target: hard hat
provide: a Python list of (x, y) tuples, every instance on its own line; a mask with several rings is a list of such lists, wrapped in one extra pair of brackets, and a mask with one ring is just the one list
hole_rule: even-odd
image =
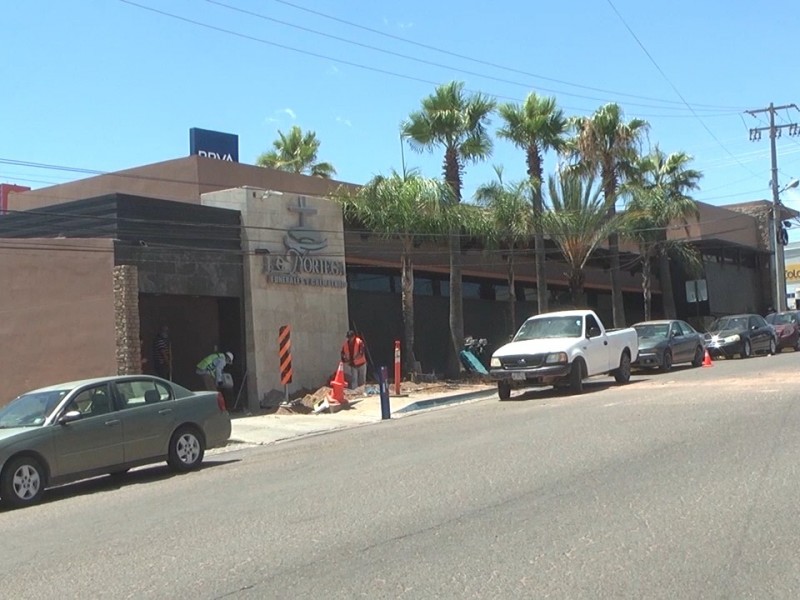
[(233, 353), (229, 352), (226, 352), (225, 354), (228, 363), (232, 363), (234, 358)]

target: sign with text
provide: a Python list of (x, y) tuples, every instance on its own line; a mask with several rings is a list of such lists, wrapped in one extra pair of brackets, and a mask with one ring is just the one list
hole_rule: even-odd
[(225, 161), (238, 162), (238, 136), (234, 134), (230, 134), (221, 132), (196, 128), (190, 128), (190, 154), (212, 158)]
[(343, 258), (326, 252), (328, 241), (325, 233), (310, 226), (306, 219), (317, 214), (318, 210), (309, 203), (307, 198), (299, 196), (296, 204), (290, 204), (286, 207), (289, 213), (296, 215), (297, 221), (296, 225), (287, 229), (283, 242), (283, 248), (256, 249), (256, 253), (262, 255), (263, 265), (262, 270), (268, 281), (272, 283), (339, 288), (346, 288), (345, 265)]

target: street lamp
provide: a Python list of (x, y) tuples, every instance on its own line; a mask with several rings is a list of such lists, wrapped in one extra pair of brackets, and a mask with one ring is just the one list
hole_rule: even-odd
[(796, 188), (800, 185), (800, 180), (795, 179), (779, 190), (777, 180), (774, 176), (771, 184), (773, 195), (773, 233), (772, 237), (774, 248), (775, 288), (775, 311), (780, 312), (786, 310), (786, 296), (785, 269), (783, 245), (779, 239), (779, 235), (782, 231), (781, 204), (779, 196), (781, 193), (789, 189)]

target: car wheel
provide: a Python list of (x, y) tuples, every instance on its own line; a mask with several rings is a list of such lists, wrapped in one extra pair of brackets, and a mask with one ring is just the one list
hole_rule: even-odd
[(501, 401), (508, 400), (511, 394), (511, 387), (509, 383), (502, 381), (498, 381), (498, 396)]
[(579, 394), (583, 392), (583, 379), (585, 371), (584, 361), (580, 358), (576, 358), (572, 364), (569, 377), (569, 387), (571, 392), (575, 394)]
[(673, 363), (673, 359), (671, 351), (668, 349), (664, 351), (660, 367), (660, 370), (664, 372), (668, 372), (671, 370)]
[(777, 352), (777, 345), (775, 340), (771, 338), (770, 340), (769, 349), (769, 355), (775, 355)]
[(742, 350), (740, 354), (740, 358), (750, 358), (752, 355), (752, 349), (751, 344), (749, 339), (745, 339), (742, 343)]
[(793, 346), (794, 351), (798, 352), (799, 350), (800, 352), (800, 337), (799, 335), (794, 345)]
[(39, 501), (44, 490), (46, 481), (45, 471), (38, 460), (30, 456), (20, 456), (8, 461), (0, 477), (0, 496), (4, 502), (13, 507), (21, 507), (34, 504)]
[(621, 355), (619, 367), (615, 370), (613, 374), (616, 382), (622, 384), (629, 382), (631, 374), (631, 359), (626, 349)]
[(197, 468), (203, 460), (204, 452), (204, 443), (202, 437), (196, 428), (188, 426), (184, 426), (175, 431), (170, 441), (168, 460), (169, 466), (174, 470), (184, 472)]
[(701, 367), (704, 359), (704, 352), (702, 347), (698, 346), (696, 349), (691, 365), (694, 367)]

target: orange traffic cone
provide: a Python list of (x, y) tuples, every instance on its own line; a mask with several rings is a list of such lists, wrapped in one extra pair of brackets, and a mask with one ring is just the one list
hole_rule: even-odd
[(344, 393), (345, 382), (343, 364), (344, 363), (340, 362), (334, 378), (330, 383), (332, 389), (331, 400), (339, 404), (345, 404)]
[(713, 363), (710, 355), (707, 348), (706, 347), (705, 352), (704, 359), (702, 365), (704, 367), (712, 367)]

